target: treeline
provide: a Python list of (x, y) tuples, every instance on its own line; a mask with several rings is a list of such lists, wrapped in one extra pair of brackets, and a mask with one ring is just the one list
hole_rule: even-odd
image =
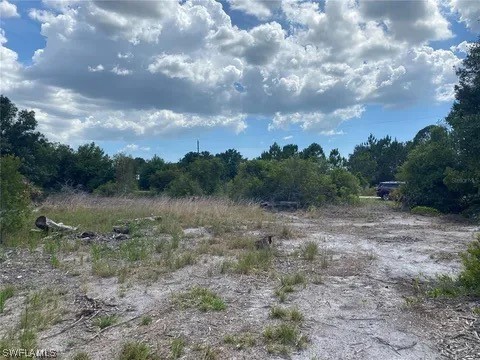
[(444, 125), (432, 125), (420, 130), (411, 141), (401, 142), (388, 136), (378, 139), (371, 135), (364, 143), (357, 145), (349, 157), (344, 159), (336, 148), (327, 157), (321, 145), (314, 143), (300, 151), (297, 145), (290, 144), (280, 147), (276, 142), (256, 159), (248, 160), (233, 148), (219, 154), (189, 152), (176, 163), (169, 163), (157, 156), (147, 160), (119, 154), (111, 157), (93, 143), (80, 146), (75, 150), (66, 145), (50, 142), (38, 131), (34, 111), (20, 110), (6, 97), (1, 96), (1, 126), (0, 153), (2, 157), (2, 168), (8, 168), (4, 163), (13, 156), (20, 159), (19, 170), (31, 184), (45, 191), (57, 191), (67, 187), (105, 195), (129, 194), (144, 191), (176, 197), (206, 195), (228, 196), (235, 199), (276, 200), (298, 201), (304, 206), (355, 201), (361, 188), (371, 187), (382, 181), (402, 180), (407, 182), (401, 190), (401, 200), (409, 207), (421, 205), (433, 207), (443, 212), (464, 212), (469, 215), (479, 214), (480, 203), (480, 46), (478, 41), (472, 47), (462, 66), (456, 70), (460, 83), (455, 87), (456, 99)]

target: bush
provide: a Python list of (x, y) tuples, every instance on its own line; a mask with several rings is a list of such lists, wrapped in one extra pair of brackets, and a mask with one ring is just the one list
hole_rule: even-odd
[(94, 194), (99, 195), (110, 197), (117, 195), (118, 191), (118, 187), (116, 183), (112, 181), (108, 181), (107, 183), (101, 185), (94, 190)]
[(20, 159), (12, 156), (0, 157), (0, 160), (0, 211), (0, 242), (3, 242), (8, 233), (21, 227), (29, 214), (29, 195), (27, 185), (19, 171), (21, 164)]
[(425, 206), (416, 206), (411, 209), (411, 212), (412, 214), (429, 216), (438, 216), (442, 214), (436, 209), (431, 207)]
[(470, 244), (467, 251), (461, 255), (464, 268), (460, 275), (459, 279), (461, 284), (468, 290), (476, 295), (480, 295), (480, 235), (477, 235), (477, 240), (476, 240)]

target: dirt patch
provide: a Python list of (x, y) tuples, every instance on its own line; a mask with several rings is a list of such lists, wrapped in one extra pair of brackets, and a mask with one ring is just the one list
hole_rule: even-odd
[[(5, 302), (5, 309), (1, 316), (0, 340), (18, 326), (26, 299), (34, 291), (40, 289), (62, 289), (62, 301), (67, 305), (59, 320), (38, 332), (37, 347), (57, 349), (62, 359), (69, 359), (79, 352), (87, 352), (91, 359), (116, 358), (126, 340), (144, 342), (163, 359), (171, 356), (173, 339), (183, 339), (182, 359), (198, 359), (208, 353), (219, 359), (259, 359), (286, 356), (296, 359), (426, 359), (451, 358), (474, 359), (480, 356), (478, 301), (470, 299), (447, 302), (430, 300), (412, 304), (409, 300), (415, 293), (415, 282), (433, 279), (439, 274), (455, 274), (460, 270), (459, 252), (464, 251), (478, 227), (445, 218), (426, 218), (400, 212), (380, 204), (363, 207), (329, 207), (315, 212), (277, 213), (273, 222), (241, 228), (232, 233), (214, 234), (206, 227), (184, 228), (174, 249), (159, 249), (155, 244), (173, 242), (172, 237), (147, 228), (131, 239), (117, 240), (99, 236), (90, 243), (84, 241), (74, 250), (58, 254), (59, 265), (41, 248), (7, 250), (0, 261), (0, 285), (13, 284), (16, 294)], [(101, 277), (92, 273), (92, 245), (105, 243), (114, 251), (122, 251), (120, 244), (143, 239), (151, 245), (148, 260), (129, 260), (127, 271)], [(274, 233), (273, 259), (268, 270), (244, 274), (235, 272), (234, 265), (240, 255), (254, 250), (248, 242), (265, 233)], [(219, 296), (227, 307), (221, 311), (202, 311), (196, 308), (181, 308), (174, 300), (177, 295), (195, 286), (205, 288)], [(292, 344), (275, 347), (264, 339), (265, 327), (285, 324), (309, 339), (305, 347)], [(304, 320), (296, 323), (270, 318), (272, 305), (298, 309)], [(192, 252), (194, 259), (162, 271), (164, 258)], [(316, 244), (317, 251), (312, 261), (302, 252), (307, 241)], [(297, 274), (303, 280), (287, 289), (282, 277)], [(98, 319), (115, 319), (104, 328), (100, 328)], [(243, 336), (249, 340), (244, 342), (226, 341), (234, 336)], [(126, 260), (115, 259), (117, 266), (126, 266)]]

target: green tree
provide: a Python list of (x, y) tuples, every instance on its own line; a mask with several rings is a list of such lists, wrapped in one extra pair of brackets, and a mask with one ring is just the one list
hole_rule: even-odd
[(346, 159), (343, 157), (341, 155), (338, 149), (332, 149), (330, 152), (328, 160), (328, 163), (334, 168), (341, 168), (345, 166), (346, 164)]
[(42, 186), (52, 175), (54, 169), (52, 146), (40, 132), (36, 131), (37, 124), (34, 111), (20, 110), (6, 97), (0, 94), (0, 156), (11, 155), (21, 158), (22, 163), (19, 171), (31, 181), (38, 185)]
[(275, 142), (270, 146), (270, 147), (268, 151), (262, 153), (260, 157), (260, 159), (265, 160), (281, 160), (283, 155), (282, 150), (279, 145)]
[(0, 243), (3, 242), (10, 232), (21, 227), (26, 219), (29, 212), (29, 199), (28, 188), (19, 170), (21, 163), (20, 159), (9, 155), (0, 157)]
[(222, 181), (225, 177), (225, 167), (223, 162), (218, 158), (209, 158), (201, 157), (190, 163), (186, 170), (186, 171), (191, 177), (197, 181), (201, 188), (203, 193), (207, 195), (211, 195), (219, 191), (222, 183)]
[(230, 180), (234, 178), (237, 174), (240, 163), (244, 160), (241, 154), (237, 150), (233, 149), (229, 149), (224, 152), (220, 153), (216, 155), (223, 163), (225, 167), (225, 180)]
[(182, 173), (177, 177), (167, 186), (166, 191), (170, 196), (174, 197), (178, 197), (193, 196), (202, 195), (202, 190), (200, 184), (188, 174)]
[[(140, 167), (138, 172), (140, 177), (139, 182), (139, 186), (141, 190), (149, 190), (152, 186), (158, 191), (158, 184), (153, 186), (151, 180), (153, 175), (165, 168), (166, 164), (165, 161), (156, 155), (153, 156), (153, 157), (142, 165)], [(163, 191), (163, 189), (159, 191)]]
[(74, 166), (72, 170), (72, 181), (74, 185), (80, 185), (85, 187), (85, 189), (91, 192), (97, 187), (113, 179), (114, 177), (114, 170), (113, 163), (109, 156), (105, 154), (103, 150), (92, 142), (92, 143), (79, 146), (78, 150), (75, 154), (75, 159)]
[(318, 144), (317, 143), (313, 143), (299, 153), (301, 159), (326, 159), (325, 154), (322, 147)]
[[(462, 186), (462, 195), (465, 207), (471, 207), (470, 211), (475, 214), (480, 214), (480, 98), (480, 37), (470, 48), (466, 57), (456, 72), (460, 82), (455, 87), (455, 101), (449, 114), (446, 119), (447, 123), (451, 126), (454, 146), (458, 156), (458, 165), (456, 177), (459, 182), (468, 186)], [(459, 187), (455, 182), (449, 182), (450, 187)]]
[(450, 190), (445, 184), (444, 179), (448, 168), (454, 168), (456, 165), (456, 154), (453, 148), (451, 138), (449, 134), (445, 128), (439, 127), (432, 130), (430, 140), (424, 142), (415, 147), (408, 155), (406, 161), (400, 168), (398, 176), (401, 180), (406, 181), (403, 192), (404, 194), (404, 202), (411, 207), (416, 206), (430, 206), (444, 212), (459, 211), (458, 194)]

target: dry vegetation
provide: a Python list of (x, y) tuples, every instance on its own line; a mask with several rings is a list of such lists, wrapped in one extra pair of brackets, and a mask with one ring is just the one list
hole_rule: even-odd
[[(8, 240), (7, 246), (0, 248), (0, 350), (15, 348), (50, 348), (58, 350), (64, 359), (204, 359), (289, 357), (298, 358), (384, 358), (386, 353), (406, 359), (437, 358), (440, 354), (467, 357), (479, 349), (469, 339), (478, 324), (478, 302), (463, 299), (445, 304), (427, 297), (427, 281), (459, 264), (458, 253), (471, 238), (474, 227), (442, 218), (420, 218), (397, 211), (389, 205), (369, 200), (358, 206), (325, 208), (293, 213), (269, 213), (252, 204), (238, 204), (227, 200), (209, 199), (190, 200), (107, 198), (75, 196), (50, 198), (37, 209), (36, 215), (43, 214), (54, 220), (78, 227), (74, 233), (38, 233), (26, 228)], [(273, 248), (257, 250), (254, 242), (265, 234), (274, 234)], [(449, 331), (464, 331), (466, 347), (447, 342)], [(462, 330), (458, 305), (472, 325)], [(129, 226), (129, 234), (118, 234), (111, 231), (115, 225)], [(79, 237), (85, 231), (95, 232), (95, 236)], [(446, 318), (453, 330), (442, 327)], [(416, 321), (420, 313), (425, 321)], [(442, 317), (435, 316), (435, 308)]]

